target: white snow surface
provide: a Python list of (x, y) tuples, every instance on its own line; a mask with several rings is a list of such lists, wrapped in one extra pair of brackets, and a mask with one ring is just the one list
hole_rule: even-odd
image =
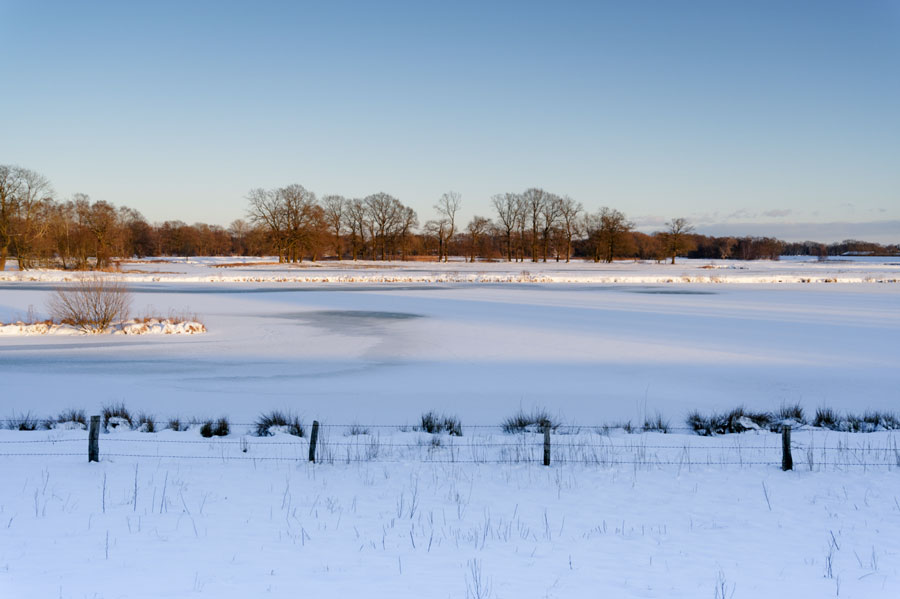
[[(678, 427), (689, 410), (777, 409), (783, 402), (842, 410), (896, 410), (900, 371), (898, 259), (654, 264), (358, 264), (217, 266), (237, 259), (124, 264), (137, 313), (197, 313), (210, 330), (202, 335), (0, 336), (0, 419), (27, 412), (40, 419), (74, 407), (93, 414), (112, 402), (165, 419), (230, 417), (233, 431), (225, 438), (202, 439), (197, 431), (146, 433), (117, 430), (101, 435), (101, 463), (86, 463), (86, 431), (66, 426), (39, 432), (0, 431), (0, 597), (293, 597), (310, 594), (329, 597), (470, 597), (476, 564), (493, 598), (546, 597), (900, 597), (900, 461), (895, 433), (845, 434), (804, 429), (794, 432), (794, 472), (780, 472), (780, 435), (759, 431), (706, 439), (686, 433), (600, 434), (598, 426), (660, 413)], [(0, 272), (0, 322), (13, 321), (32, 311), (40, 318), (45, 302), (66, 272)], [(280, 408), (323, 423), (320, 465), (307, 464), (308, 441), (282, 434), (260, 440), (247, 434), (258, 414)], [(553, 434), (554, 463), (540, 466), (540, 434), (507, 435), (475, 425), (495, 425), (519, 409), (542, 407), (570, 426)], [(429, 409), (460, 417), (464, 436), (437, 438), (397, 426), (414, 423)], [(349, 435), (352, 422), (369, 434)]]
[(801, 430), (794, 435), (796, 471), (779, 471), (780, 435), (754, 432), (711, 439), (679, 434), (602, 435), (594, 431), (552, 435), (559, 461), (548, 468), (538, 464), (542, 434), (507, 435), (463, 429), (463, 437), (440, 436), (437, 448), (429, 434), (385, 428), (354, 436), (324, 427), (319, 453), (324, 463), (308, 464), (306, 440), (284, 435), (256, 439), (237, 426), (229, 437), (203, 440), (196, 431), (155, 433), (117, 432), (100, 435), (101, 463), (85, 462), (85, 431), (0, 432), (0, 449), (61, 455), (3, 457), (4, 484), (0, 488), (0, 592), (3, 597), (294, 597), (298, 594), (331, 597), (472, 597), (471, 564), (477, 564), (493, 598), (652, 597), (669, 598), (740, 597), (896, 597), (900, 591), (900, 481), (893, 433), (854, 435)]
[[(839, 409), (894, 409), (900, 377), (900, 285), (889, 283), (808, 284), (790, 283), (717, 284), (713, 283), (627, 284), (588, 283), (458, 283), (134, 282), (127, 273), (134, 295), (135, 313), (196, 313), (210, 331), (202, 335), (0, 337), (0, 373), (6, 389), (2, 413), (33, 411), (41, 416), (74, 407), (96, 412), (103, 404), (123, 401), (134, 411), (145, 410), (161, 416), (208, 417), (223, 414), (243, 422), (270, 408), (286, 409), (323, 420), (391, 424), (413, 423), (424, 410), (433, 409), (458, 415), (465, 424), (495, 424), (519, 408), (545, 407), (563, 420), (594, 424), (625, 419), (639, 420), (655, 410), (678, 422), (690, 410), (726, 409), (742, 404), (762, 411), (797, 401), (810, 410), (823, 405)], [(56, 283), (37, 281), (0, 281), (0, 321), (17, 320), (33, 306), (38, 317)], [(840, 263), (862, 280), (895, 268), (889, 260)], [(780, 267), (778, 263), (729, 263), (750, 272)], [(820, 263), (809, 260), (795, 274), (809, 278)], [(194, 271), (220, 270), (198, 261), (185, 267)], [(463, 274), (483, 265), (451, 264)], [(572, 267), (592, 275), (593, 264)], [(626, 269), (671, 267), (628, 264)], [(291, 272), (292, 266), (260, 266)]]

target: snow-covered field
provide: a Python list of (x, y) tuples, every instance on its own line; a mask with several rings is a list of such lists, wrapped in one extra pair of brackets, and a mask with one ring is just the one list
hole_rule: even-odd
[[(247, 427), (240, 424), (224, 439), (202, 440), (196, 431), (103, 434), (100, 465), (86, 464), (84, 431), (1, 432), (0, 452), (77, 455), (0, 456), (0, 597), (144, 597), (296, 595), (466, 597), (478, 568), (493, 597), (715, 597), (717, 590), (729, 597), (894, 597), (900, 593), (900, 489), (893, 432), (859, 435), (795, 432), (797, 471), (780, 473), (777, 435), (757, 432), (705, 440), (689, 434), (601, 435), (595, 427), (659, 412), (678, 427), (691, 409), (775, 409), (785, 402), (844, 410), (895, 409), (900, 379), (900, 260), (737, 262), (684, 261), (678, 264), (331, 264), (222, 266), (236, 259), (123, 264), (137, 313), (196, 312), (209, 330), (201, 336), (0, 337), (1, 418), (28, 412), (42, 418), (73, 407), (97, 414), (102, 405), (120, 402), (161, 419), (228, 416), (234, 423), (251, 423), (263, 410), (286, 409), (329, 425), (386, 425), (355, 437), (324, 427), (334, 463), (305, 464), (306, 441), (284, 436), (243, 442)], [(520, 408), (544, 407), (564, 422), (584, 427), (577, 435), (554, 435), (554, 442), (574, 453), (549, 468), (509, 457), (538, 455), (539, 446), (474, 425), (495, 425)], [(0, 323), (13, 321), (32, 310), (42, 318), (47, 296), (69, 272), (0, 272)], [(433, 447), (428, 434), (398, 430), (433, 409), (460, 417), (465, 435)]]
[(333, 597), (473, 597), (477, 578), (488, 591), (480, 597), (896, 597), (900, 591), (900, 488), (896, 440), (890, 432), (865, 435), (802, 432), (795, 435), (797, 470), (785, 474), (770, 462), (780, 454), (777, 434), (753, 433), (710, 439), (680, 435), (581, 432), (577, 435), (553, 435), (564, 461), (547, 468), (539, 465), (540, 435), (504, 435), (465, 430), (462, 438), (441, 437), (437, 448), (426, 433), (374, 430), (351, 437), (325, 428), (325, 463), (308, 465), (306, 441), (285, 435), (261, 439), (236, 432), (224, 439), (203, 440), (196, 432), (116, 433), (101, 436), (101, 464), (86, 464), (83, 431), (0, 433), (3, 450), (77, 455), (3, 457), (4, 484), (0, 489), (0, 584), (3, 597), (293, 597), (298, 594)]

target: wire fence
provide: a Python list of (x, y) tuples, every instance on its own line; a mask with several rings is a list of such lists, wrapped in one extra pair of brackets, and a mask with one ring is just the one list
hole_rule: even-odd
[[(548, 456), (550, 464), (581, 464), (602, 467), (666, 468), (718, 467), (723, 468), (776, 467), (784, 466), (784, 435), (760, 430), (738, 434), (699, 436), (691, 428), (668, 428), (668, 432), (614, 429), (601, 426), (560, 427), (545, 434), (533, 428), (509, 434), (496, 425), (467, 426), (463, 435), (431, 434), (410, 425), (321, 424), (316, 440), (284, 434), (260, 437), (249, 434), (255, 423), (234, 423), (228, 436), (201, 438), (195, 431), (154, 433), (114, 430), (99, 436), (100, 459), (175, 460), (236, 462), (306, 462), (313, 456), (318, 463), (544, 464)], [(789, 448), (793, 468), (813, 471), (859, 469), (900, 469), (900, 450), (894, 430), (871, 433), (847, 433), (809, 427), (794, 429)], [(0, 458), (30, 457), (86, 459), (89, 434), (83, 430), (54, 430), (0, 438)], [(233, 431), (250, 426), (246, 435)], [(181, 434), (192, 438), (173, 438)]]

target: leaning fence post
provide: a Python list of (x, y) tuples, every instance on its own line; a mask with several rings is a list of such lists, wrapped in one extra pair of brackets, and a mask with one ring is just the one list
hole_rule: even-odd
[(792, 470), (793, 465), (791, 451), (791, 426), (786, 424), (783, 428), (782, 437), (782, 447), (783, 451), (782, 466), (782, 470), (785, 471)]
[(309, 461), (315, 463), (316, 459), (316, 447), (318, 434), (319, 424), (318, 420), (314, 420), (312, 425), (309, 448)]
[(92, 415), (90, 418), (90, 423), (88, 443), (88, 456), (89, 462), (99, 462), (99, 442), (100, 420), (100, 415)]
[(543, 430), (544, 434), (543, 457), (543, 464), (549, 467), (551, 458), (550, 445), (550, 425), (545, 425)]

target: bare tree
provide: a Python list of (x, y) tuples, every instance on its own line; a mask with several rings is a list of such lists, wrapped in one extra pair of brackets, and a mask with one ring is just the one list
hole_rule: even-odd
[(250, 231), (250, 227), (247, 222), (241, 219), (236, 219), (229, 225), (228, 230), (232, 240), (232, 249), (239, 255), (243, 255), (246, 248), (246, 239)]
[(542, 251), (543, 261), (546, 262), (548, 256), (551, 233), (558, 220), (560, 213), (560, 205), (562, 201), (560, 197), (553, 194), (546, 194), (541, 206), (540, 215), (542, 244), (543, 242)]
[[(441, 196), (434, 208), (442, 215), (447, 224), (445, 231), (445, 237), (441, 244), (444, 252), (443, 258), (446, 263), (448, 257), (446, 254), (446, 245), (443, 241), (449, 241), (453, 236), (455, 232), (455, 218), (461, 204), (461, 195), (455, 191), (450, 191)], [(440, 262), (441, 256), (438, 257)]]
[(538, 254), (539, 232), (542, 230), (541, 223), (544, 205), (547, 200), (549, 194), (542, 189), (538, 188), (530, 188), (522, 194), (524, 211), (531, 223), (531, 256), (532, 262), (538, 262)]
[[(403, 206), (396, 198), (383, 192), (379, 192), (366, 197), (364, 201), (369, 212), (375, 240), (381, 239), (381, 261), (386, 260), (387, 244), (387, 238), (400, 219)], [(373, 259), (376, 254), (373, 249)]]
[(418, 218), (416, 212), (410, 207), (403, 206), (400, 211), (396, 228), (400, 246), (401, 260), (406, 260), (406, 249), (409, 237), (412, 229), (418, 226)]
[(327, 222), (334, 241), (334, 249), (336, 258), (340, 260), (343, 255), (342, 235), (344, 231), (346, 217), (345, 212), (347, 205), (347, 201), (343, 196), (337, 195), (326, 195), (321, 200), (325, 218)]
[(671, 264), (675, 264), (676, 256), (684, 251), (688, 248), (688, 236), (694, 231), (694, 227), (684, 218), (675, 218), (666, 223), (666, 229), (663, 234), (667, 253), (671, 260)]
[(318, 240), (314, 239), (320, 215), (315, 194), (298, 184), (293, 184), (275, 191), (275, 195), (283, 212), (286, 229), (288, 257), (291, 262), (301, 262), (305, 251), (309, 251), (315, 259), (315, 248)]
[(628, 236), (633, 228), (633, 223), (629, 221), (623, 213), (617, 210), (606, 207), (602, 207), (592, 221), (593, 225), (591, 232), (591, 241), (594, 246), (594, 261), (602, 260), (610, 264), (617, 257), (628, 240)]
[(89, 235), (93, 243), (97, 269), (103, 269), (109, 266), (109, 261), (118, 231), (118, 215), (115, 207), (105, 201), (90, 202), (90, 198), (84, 194), (76, 194), (75, 209), (79, 223)]
[(497, 213), (498, 217), (499, 227), (503, 233), (506, 241), (507, 259), (508, 263), (512, 261), (512, 237), (521, 219), (523, 206), (522, 198), (518, 194), (510, 193), (494, 195), (491, 199), (493, 206)]
[(490, 219), (475, 215), (466, 227), (470, 237), (470, 262), (475, 262), (478, 254), (478, 243), (481, 238), (489, 232), (493, 224)]
[(131, 301), (131, 294), (125, 283), (121, 280), (97, 274), (92, 274), (83, 277), (77, 282), (65, 287), (58, 287), (47, 303), (48, 311), (52, 318), (62, 323), (71, 324), (87, 332), (100, 333), (108, 329), (113, 322), (127, 319)]
[(265, 227), (278, 254), (280, 263), (285, 262), (286, 251), (288, 243), (288, 229), (286, 213), (278, 195), (273, 191), (269, 191), (259, 188), (251, 190), (246, 197), (249, 203), (248, 212), (248, 217), (253, 224)]
[(347, 217), (347, 223), (349, 228), (351, 245), (351, 258), (356, 261), (360, 252), (365, 253), (366, 237), (366, 232), (369, 228), (368, 224), (369, 218), (369, 214), (365, 204), (362, 199), (354, 199), (349, 201), (346, 207)]
[(53, 192), (49, 180), (35, 171), (11, 165), (0, 165), (0, 271), (4, 270), (11, 246), (15, 249), (20, 269), (29, 268), (31, 261), (31, 253), (36, 242), (46, 233), (48, 226), (48, 211)]
[(580, 216), (583, 211), (583, 207), (581, 203), (574, 200), (568, 196), (564, 196), (560, 202), (559, 207), (559, 213), (562, 227), (561, 231), (566, 243), (565, 254), (565, 261), (569, 263), (572, 252), (572, 238), (580, 233), (580, 225), (581, 221)]

